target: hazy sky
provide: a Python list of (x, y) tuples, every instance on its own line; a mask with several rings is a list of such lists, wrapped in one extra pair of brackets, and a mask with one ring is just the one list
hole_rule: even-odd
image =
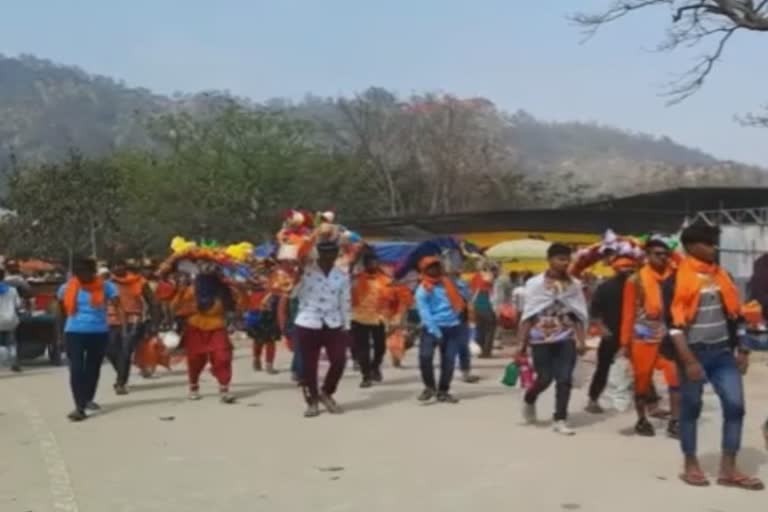
[(768, 66), (758, 64), (768, 44), (768, 35), (745, 34), (735, 38), (705, 89), (682, 105), (667, 108), (660, 94), (663, 84), (685, 69), (703, 49), (670, 55), (652, 52), (670, 15), (663, 10), (631, 18), (607, 28), (586, 44), (579, 44), (582, 35), (565, 17), (576, 9), (589, 10), (605, 6), (609, 0), (233, 0), (0, 0), (0, 52), (12, 56), (25, 52), (165, 93), (220, 88), (258, 100), (277, 96), (299, 98), (309, 91), (319, 95), (349, 94), (375, 84), (404, 93), (440, 90), (463, 96), (485, 96), (506, 110), (524, 109), (538, 117), (553, 120), (592, 120), (636, 131), (667, 135), (685, 144), (704, 149), (718, 157), (768, 165), (768, 130), (740, 127), (733, 118), (768, 103)]

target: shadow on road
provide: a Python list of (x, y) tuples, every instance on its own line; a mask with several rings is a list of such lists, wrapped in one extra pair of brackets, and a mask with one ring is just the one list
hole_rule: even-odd
[(413, 375), (406, 375), (394, 378), (389, 378), (385, 375), (384, 381), (380, 384), (376, 387), (382, 387), (402, 385), (416, 383), (420, 382), (422, 380), (418, 374)]
[(186, 401), (185, 396), (175, 396), (171, 397), (157, 398), (141, 400), (127, 400), (108, 404), (103, 406), (103, 411), (98, 415), (108, 415), (123, 410), (152, 405), (167, 404), (165, 405), (176, 404), (180, 404)]
[(398, 402), (411, 399), (416, 403), (416, 396), (413, 391), (401, 390), (385, 390), (379, 389), (372, 392), (366, 399), (349, 402), (342, 404), (343, 408), (348, 411), (358, 411), (376, 409), (380, 407)]
[(582, 428), (591, 426), (615, 418), (621, 414), (614, 411), (607, 411), (602, 414), (593, 414), (582, 411), (570, 413), (570, 423), (573, 428)]
[(247, 386), (247, 389), (238, 390), (233, 392), (237, 400), (241, 400), (254, 397), (265, 392), (289, 390), (296, 390), (297, 394), (300, 394), (300, 389), (294, 382), (285, 382), (265, 383), (261, 382), (259, 383), (244, 383), (234, 384), (232, 388), (242, 388)]
[[(758, 474), (761, 467), (768, 463), (768, 454), (761, 450), (750, 447), (742, 449), (739, 453), (738, 460), (739, 469), (748, 475), (754, 475)], [(712, 474), (718, 475), (721, 455), (720, 453), (709, 453), (704, 455), (700, 456), (700, 462), (704, 470)]]
[(161, 381), (157, 380), (149, 381), (144, 380), (141, 384), (137, 384), (131, 387), (131, 391), (132, 393), (174, 388), (187, 386), (187, 380), (165, 380)]

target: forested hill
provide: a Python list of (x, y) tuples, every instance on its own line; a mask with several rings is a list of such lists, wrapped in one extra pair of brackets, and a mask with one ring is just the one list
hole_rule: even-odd
[[(154, 93), (146, 89), (130, 87), (107, 77), (92, 75), (73, 67), (62, 66), (30, 56), (11, 58), (0, 56), (0, 159), (6, 163), (11, 152), (22, 161), (49, 161), (61, 158), (69, 150), (75, 148), (87, 155), (100, 156), (121, 148), (150, 147), (153, 143), (146, 121), (156, 114), (183, 111), (195, 114), (203, 111), (212, 100), (221, 98), (222, 94), (197, 94), (172, 98)], [(543, 177), (565, 175), (582, 182), (600, 182), (590, 190), (592, 195), (615, 193), (690, 180), (750, 182), (764, 179), (760, 170), (733, 163), (722, 163), (701, 150), (685, 147), (668, 138), (633, 133), (592, 123), (566, 122), (544, 122), (523, 111), (512, 114), (499, 111), (486, 100), (473, 99), (479, 106), (491, 105), (496, 140), (514, 157), (508, 162), (523, 174)], [(240, 99), (234, 100), (255, 109), (280, 109), (325, 127), (336, 123), (345, 116), (337, 110), (344, 99), (309, 97), (295, 103), (279, 99), (270, 100), (260, 104)], [(389, 98), (393, 104), (422, 105), (434, 103), (434, 95), (418, 98)]]

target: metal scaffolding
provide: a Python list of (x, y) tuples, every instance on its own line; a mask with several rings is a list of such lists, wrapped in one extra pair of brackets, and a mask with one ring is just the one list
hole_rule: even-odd
[(758, 225), (763, 226), (768, 225), (768, 206), (757, 208), (723, 209), (704, 211), (700, 211), (692, 215), (686, 216), (685, 225), (689, 225), (698, 221), (702, 221), (710, 225), (730, 226), (749, 225)]

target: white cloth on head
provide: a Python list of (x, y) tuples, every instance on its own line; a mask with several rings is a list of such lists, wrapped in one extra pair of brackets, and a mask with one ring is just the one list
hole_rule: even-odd
[(558, 302), (578, 318), (582, 325), (586, 325), (588, 321), (588, 310), (581, 282), (573, 277), (568, 283), (558, 282), (547, 279), (544, 272), (528, 280), (525, 287), (525, 294), (524, 307), (521, 319), (523, 321), (529, 320)]

